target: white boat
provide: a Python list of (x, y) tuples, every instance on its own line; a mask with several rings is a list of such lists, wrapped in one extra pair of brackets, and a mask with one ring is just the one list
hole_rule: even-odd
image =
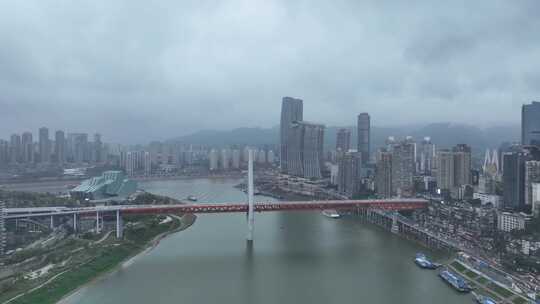
[(198, 198), (192, 195), (191, 195), (187, 197), (187, 199), (194, 202), (198, 201)]
[(342, 216), (335, 210), (323, 210), (322, 213), (325, 216), (331, 218), (339, 218)]

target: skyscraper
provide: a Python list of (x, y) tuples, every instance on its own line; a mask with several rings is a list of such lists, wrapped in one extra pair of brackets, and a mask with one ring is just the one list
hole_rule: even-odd
[(455, 164), (454, 159), (454, 155), (451, 151), (444, 149), (446, 150), (441, 150), (437, 152), (437, 185), (439, 189), (446, 190), (452, 190), (455, 186), (454, 166)]
[(358, 132), (357, 151), (362, 153), (362, 165), (366, 164), (370, 158), (370, 117), (368, 113), (362, 113), (358, 115), (358, 126), (357, 124)]
[(524, 179), (525, 187), (525, 199), (524, 203), (527, 205), (532, 205), (533, 200), (532, 197), (533, 192), (532, 189), (532, 184), (540, 182), (540, 161), (530, 160), (525, 162), (525, 181)]
[(504, 207), (511, 208), (520, 208), (524, 206), (525, 200), (525, 155), (521, 152), (507, 152), (503, 154), (503, 201)]
[(392, 153), (387, 151), (386, 149), (382, 149), (382, 150), (378, 152), (377, 158), (376, 173), (376, 190), (378, 196), (383, 198), (387, 198), (392, 197), (393, 193), (392, 192)]
[(94, 135), (93, 152), (93, 158), (92, 160), (97, 163), (100, 163), (104, 161), (103, 154), (103, 144), (101, 140), (101, 134), (97, 133)]
[(352, 198), (360, 192), (361, 164), (361, 153), (355, 152), (347, 152), (339, 159), (338, 164), (338, 193), (345, 195), (349, 198)]
[(66, 161), (66, 154), (65, 156), (66, 150), (66, 144), (65, 135), (63, 131), (59, 130), (55, 132), (55, 147), (54, 152), (56, 156), (56, 162), (60, 164), (64, 164)]
[(289, 138), (291, 130), (291, 124), (296, 121), (303, 121), (303, 102), (301, 99), (297, 99), (290, 97), (283, 97), (282, 102), (281, 112), (280, 129), (280, 165), (282, 173), (288, 173), (289, 167), (288, 168), (289, 146), (290, 141)]
[(151, 174), (151, 157), (150, 152), (144, 152), (144, 172), (145, 176), (150, 176)]
[(521, 124), (521, 140), (523, 145), (535, 145), (540, 146), (540, 102), (534, 101), (530, 104), (522, 106)]
[(321, 178), (322, 176), (323, 158), (324, 125), (300, 121), (299, 121), (292, 124), (292, 128), (289, 129), (287, 148), (288, 155), (287, 156), (288, 161), (287, 170), (288, 174), (308, 178)]
[(350, 148), (350, 144), (351, 132), (349, 129), (342, 128), (338, 130), (337, 135), (336, 147), (336, 151), (340, 151), (343, 153), (348, 152)]
[(20, 135), (16, 134), (12, 134), (10, 140), (10, 162), (12, 163), (16, 163), (21, 162), (22, 158), (21, 137)]
[(471, 149), (468, 145), (464, 144), (458, 144), (453, 148), (454, 160), (454, 186), (458, 187), (464, 185), (471, 185), (471, 171), (472, 167), (471, 158)]
[(0, 201), (0, 257), (1, 255), (2, 257), (5, 252), (6, 239), (5, 232), (5, 207), (4, 202)]
[(431, 137), (425, 137), (420, 144), (419, 155), (418, 164), (419, 162), (418, 168), (419, 172), (426, 175), (431, 175), (431, 172), (434, 166), (435, 152), (435, 145), (431, 141)]
[(415, 144), (410, 140), (404, 140), (393, 146), (392, 153), (392, 193), (396, 193), (399, 195), (405, 195), (412, 194), (413, 188), (413, 180), (415, 165)]
[(73, 162), (77, 163), (81, 163), (88, 160), (88, 134), (82, 133), (69, 133), (68, 136), (68, 153), (69, 157)]
[(0, 166), (4, 166), (8, 164), (9, 162), (9, 144), (7, 141), (3, 140), (0, 139)]
[(33, 163), (34, 161), (34, 146), (32, 134), (31, 132), (24, 132), (22, 135), (22, 141), (21, 145), (22, 151), (22, 162), (25, 163)]
[(40, 158), (39, 159), (41, 163), (48, 163), (50, 160), (50, 147), (49, 132), (48, 128), (44, 127), (43, 127), (39, 129), (39, 154)]
[(212, 171), (218, 170), (219, 157), (218, 152), (217, 150), (213, 149), (209, 152), (209, 170)]

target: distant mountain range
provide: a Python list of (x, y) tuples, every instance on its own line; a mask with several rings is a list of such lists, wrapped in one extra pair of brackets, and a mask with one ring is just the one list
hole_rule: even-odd
[[(497, 126), (482, 128), (464, 124), (444, 123), (431, 123), (433, 124), (389, 127), (371, 127), (372, 151), (384, 145), (387, 138), (392, 135), (398, 140), (410, 135), (418, 141), (427, 136), (431, 137), (432, 141), (437, 147), (448, 148), (459, 143), (469, 144), (474, 149), (474, 154), (483, 153), (486, 148), (496, 148), (503, 142), (517, 142), (520, 138), (520, 125)], [(279, 127), (271, 128), (240, 128), (223, 131), (211, 130), (199, 131), (189, 135), (171, 139), (178, 142), (218, 146), (245, 145), (270, 145), (277, 144), (279, 140)], [(325, 134), (325, 149), (335, 148), (337, 130), (342, 127), (326, 127)], [(352, 133), (351, 144), (354, 149), (356, 145), (356, 127), (348, 126)]]

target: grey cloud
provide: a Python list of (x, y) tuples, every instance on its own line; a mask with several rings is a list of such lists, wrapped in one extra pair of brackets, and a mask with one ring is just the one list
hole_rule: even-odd
[[(536, 15), (540, 8), (537, 1), (452, 1), (444, 3), (418, 0), (397, 3), (378, 1), (297, 1), (271, 0), (193, 1), (165, 1), (152, 5), (144, 1), (34, 1), (0, 2), (0, 138), (26, 129), (35, 130), (42, 125), (76, 131), (102, 132), (107, 140), (132, 142), (168, 138), (201, 129), (252, 126), (270, 127), (278, 123), (281, 97), (287, 94), (305, 99), (305, 117), (331, 125), (353, 124), (357, 112), (369, 111), (375, 124), (445, 121), (490, 123), (495, 121), (518, 122), (520, 104), (539, 98), (540, 42), (537, 38), (540, 22)], [(489, 106), (491, 115), (485, 117), (477, 114)]]

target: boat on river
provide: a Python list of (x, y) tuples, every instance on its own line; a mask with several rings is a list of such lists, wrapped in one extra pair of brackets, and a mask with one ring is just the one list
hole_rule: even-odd
[(323, 209), (322, 214), (327, 217), (337, 219), (335, 218), (339, 218), (342, 216), (335, 210), (324, 210)]

